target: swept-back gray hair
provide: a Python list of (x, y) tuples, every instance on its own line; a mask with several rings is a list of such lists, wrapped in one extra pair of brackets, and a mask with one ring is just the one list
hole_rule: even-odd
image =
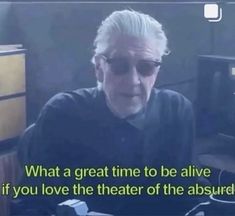
[(92, 63), (95, 64), (95, 60), (94, 59), (96, 55), (103, 54), (107, 54), (109, 47), (109, 42), (119, 35), (125, 35), (137, 37), (151, 38), (156, 39), (156, 45), (161, 56), (166, 55), (170, 52), (167, 47), (167, 39), (165, 34), (160, 23), (152, 17), (146, 14), (132, 10), (123, 10), (119, 11), (115, 11), (104, 20), (99, 27), (97, 33), (96, 37), (94, 41), (94, 55), (92, 58)]

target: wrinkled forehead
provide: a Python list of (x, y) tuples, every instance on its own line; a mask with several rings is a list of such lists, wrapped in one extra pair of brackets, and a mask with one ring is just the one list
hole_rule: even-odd
[(158, 44), (156, 39), (151, 38), (126, 36), (120, 36), (112, 40), (110, 40), (109, 45), (109, 57), (119, 57), (119, 56), (131, 58), (136, 59), (144, 59), (161, 60), (161, 56), (158, 47), (157, 43)]

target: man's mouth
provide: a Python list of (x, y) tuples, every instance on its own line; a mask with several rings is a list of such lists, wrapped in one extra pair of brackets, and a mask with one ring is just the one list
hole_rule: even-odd
[(131, 93), (127, 92), (129, 93), (120, 93), (122, 97), (123, 96), (129, 98), (138, 97), (142, 94), (138, 93)]

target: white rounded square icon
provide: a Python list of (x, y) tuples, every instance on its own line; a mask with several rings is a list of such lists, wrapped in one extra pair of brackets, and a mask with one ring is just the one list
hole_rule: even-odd
[(219, 17), (219, 8), (217, 4), (205, 4), (204, 7), (204, 16), (205, 18), (209, 18), (214, 19)]

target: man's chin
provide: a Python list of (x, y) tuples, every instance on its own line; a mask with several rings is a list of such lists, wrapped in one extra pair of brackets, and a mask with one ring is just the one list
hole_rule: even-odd
[(131, 115), (135, 114), (142, 110), (144, 106), (143, 103), (143, 101), (139, 98), (141, 97), (136, 97), (129, 99), (121, 97), (116, 97), (115, 100), (111, 101), (111, 103), (109, 103), (109, 106), (114, 113), (118, 114), (118, 116), (124, 118)]
[(136, 114), (143, 109), (143, 108), (142, 104), (141, 106), (133, 105), (135, 104), (131, 105), (129, 103), (128, 107), (127, 104), (125, 107), (127, 108), (123, 109), (123, 107), (120, 107), (120, 109), (118, 109), (118, 112), (124, 117), (130, 116)]

